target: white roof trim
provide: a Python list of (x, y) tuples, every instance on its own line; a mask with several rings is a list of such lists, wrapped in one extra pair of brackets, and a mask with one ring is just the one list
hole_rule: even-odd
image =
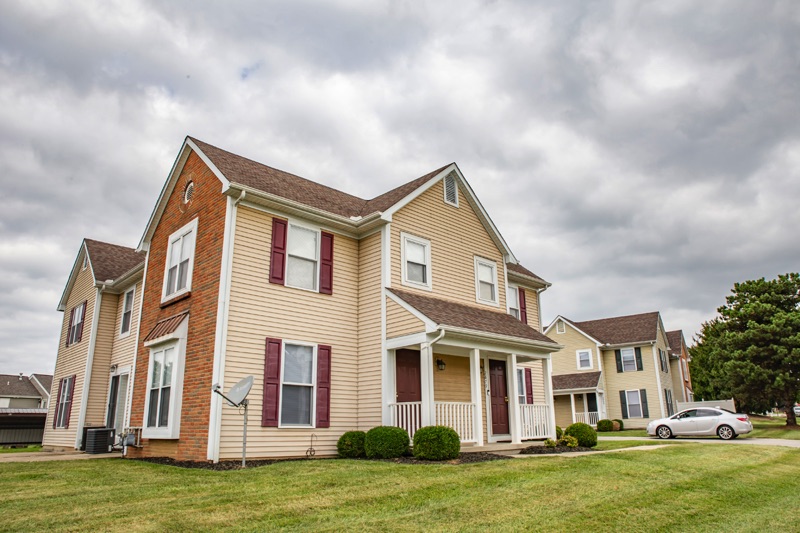
[[(78, 275), (81, 270), (81, 263), (79, 260), (81, 257), (81, 250), (79, 250), (69, 276), (57, 308), (58, 311), (65, 311), (67, 301)], [(81, 248), (87, 257), (88, 267), (90, 270), (94, 284), (98, 283), (95, 277), (91, 260), (89, 256), (88, 249), (85, 238), (81, 242)]]
[(582, 330), (571, 321), (567, 319), (561, 315), (558, 315), (545, 329), (543, 333), (546, 335), (553, 327), (557, 324), (558, 320), (562, 320), (569, 325), (579, 333), (601, 347), (606, 345), (602, 341), (598, 340)]

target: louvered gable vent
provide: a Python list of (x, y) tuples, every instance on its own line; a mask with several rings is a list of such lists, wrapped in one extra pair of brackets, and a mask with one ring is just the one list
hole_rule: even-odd
[(451, 173), (444, 178), (444, 201), (449, 204), (458, 207), (458, 189), (456, 181), (455, 176)]

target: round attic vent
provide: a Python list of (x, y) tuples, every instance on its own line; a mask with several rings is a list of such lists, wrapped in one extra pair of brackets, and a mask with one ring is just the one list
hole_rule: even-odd
[(193, 181), (189, 181), (184, 189), (184, 193), (183, 200), (185, 204), (188, 204), (192, 199), (195, 187)]

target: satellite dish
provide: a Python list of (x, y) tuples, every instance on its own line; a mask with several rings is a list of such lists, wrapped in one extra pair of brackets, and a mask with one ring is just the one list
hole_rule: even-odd
[(236, 407), (242, 404), (242, 403), (250, 391), (252, 387), (254, 379), (253, 376), (247, 376), (233, 386), (225, 397), (231, 406)]

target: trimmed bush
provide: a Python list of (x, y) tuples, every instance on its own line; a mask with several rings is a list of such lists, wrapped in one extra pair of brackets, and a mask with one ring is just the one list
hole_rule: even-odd
[(597, 422), (597, 431), (602, 432), (608, 432), (614, 430), (614, 425), (612, 421), (608, 419), (604, 419)]
[(413, 440), (413, 454), (415, 458), (435, 461), (453, 459), (458, 458), (460, 451), (460, 439), (456, 431), (449, 427), (443, 426), (428, 426), (419, 429), (415, 432)]
[(561, 438), (563, 435), (563, 431), (561, 427), (560, 426), (556, 426), (556, 438), (557, 440)]
[(564, 435), (557, 443), (558, 446), (565, 446), (571, 448), (576, 448), (579, 444), (578, 439), (572, 436), (568, 435)]
[(565, 435), (572, 436), (576, 438), (580, 446), (590, 448), (596, 446), (597, 442), (597, 433), (590, 425), (578, 422), (567, 427), (565, 431)]
[(557, 442), (555, 440), (547, 438), (544, 442), (544, 446), (548, 448), (554, 448), (557, 446)]
[(401, 457), (408, 452), (409, 444), (409, 439), (408, 434), (404, 429), (391, 426), (378, 426), (369, 430), (366, 434), (364, 448), (367, 457), (384, 459)]
[(357, 458), (366, 457), (365, 448), (365, 443), (366, 433), (362, 431), (348, 431), (341, 436), (337, 442), (337, 450), (340, 457), (347, 458)]

